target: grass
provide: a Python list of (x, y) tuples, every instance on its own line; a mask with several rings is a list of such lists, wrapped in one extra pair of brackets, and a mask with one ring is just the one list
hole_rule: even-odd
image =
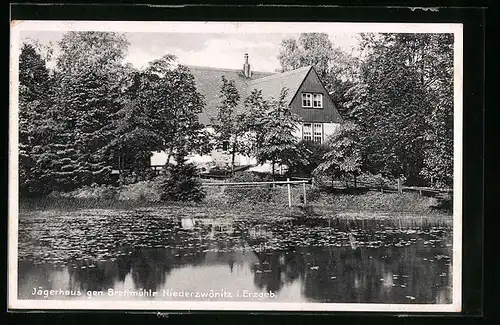
[(361, 194), (330, 194), (322, 195), (311, 204), (318, 208), (332, 208), (338, 211), (347, 212), (367, 211), (376, 213), (383, 212), (388, 212), (402, 214), (446, 214), (449, 212), (444, 209), (439, 209), (439, 200), (436, 198), (423, 196), (417, 193), (410, 192), (400, 193), (384, 193), (371, 191)]
[[(127, 194), (119, 193), (112, 197), (99, 197), (93, 194), (85, 197), (80, 190), (77, 195), (54, 196), (44, 198), (20, 199), (20, 210), (47, 210), (51, 209), (72, 210), (101, 208), (99, 209), (139, 209), (161, 207), (170, 207), (208, 213), (217, 215), (218, 211), (226, 215), (241, 215), (241, 211), (256, 215), (277, 215), (298, 218), (317, 217), (354, 219), (379, 218), (432, 218), (441, 217), (450, 218), (452, 214), (449, 209), (451, 198), (439, 198), (423, 196), (415, 192), (395, 193), (384, 193), (372, 191), (358, 192), (349, 191), (329, 193), (307, 188), (307, 205), (303, 205), (303, 186), (292, 186), (291, 191), (293, 208), (288, 208), (288, 194), (286, 186), (277, 186), (264, 191), (271, 191), (271, 195), (262, 196), (259, 191), (242, 188), (238, 189), (219, 186), (207, 188), (207, 195), (204, 201), (200, 203), (190, 202), (160, 202), (151, 194), (147, 197), (140, 195), (130, 195), (130, 188), (125, 189)], [(139, 193), (144, 193), (142, 185)]]

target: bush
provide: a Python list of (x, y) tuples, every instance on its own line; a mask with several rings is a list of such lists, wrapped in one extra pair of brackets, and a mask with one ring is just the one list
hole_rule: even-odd
[(161, 197), (161, 190), (158, 182), (154, 181), (141, 181), (133, 184), (123, 185), (118, 196), (118, 200), (131, 201), (138, 201), (159, 202)]
[(89, 186), (84, 186), (78, 189), (68, 192), (53, 192), (49, 194), (49, 197), (56, 198), (58, 197), (82, 199), (106, 199), (104, 200), (116, 199), (118, 195), (119, 189), (113, 186), (109, 185), (103, 185), (93, 184)]
[(321, 191), (319, 188), (315, 187), (314, 188), (310, 188), (307, 192), (307, 197), (308, 201), (315, 201), (319, 199), (321, 195)]
[[(233, 185), (226, 188), (226, 192), (230, 199), (231, 203), (243, 202), (268, 202), (272, 200), (273, 196), (273, 188), (271, 184), (266, 184), (262, 185), (250, 185), (244, 186)], [(236, 173), (232, 178), (228, 179), (228, 182), (261, 182), (270, 180), (270, 175), (262, 175), (254, 174), (250, 172), (243, 172), (241, 173)]]
[(363, 173), (362, 175), (358, 176), (357, 180), (358, 180), (360, 187), (367, 186), (371, 186), (380, 188), (395, 187), (397, 186), (397, 181), (395, 180), (390, 179), (379, 174)]
[[(288, 206), (288, 191), (286, 185), (277, 185), (274, 188), (272, 184), (265, 184), (261, 185), (257, 184), (255, 185), (238, 185), (216, 186), (211, 186), (207, 188), (206, 202), (212, 204), (220, 205), (257, 204), (270, 204), (278, 206)], [(235, 173), (235, 176), (227, 180), (227, 182), (257, 182), (272, 181), (271, 175), (265, 174), (260, 174), (248, 172)], [(291, 196), (293, 205), (302, 204), (304, 199), (302, 185), (299, 186), (295, 185), (291, 187)], [(313, 201), (319, 197), (319, 193), (315, 193), (314, 189), (308, 186), (306, 195), (308, 201)]]
[(329, 194), (323, 193), (320, 198), (316, 201), (316, 206), (327, 207), (331, 207), (337, 211), (343, 211), (368, 212), (372, 213), (385, 212), (405, 213), (414, 214), (428, 214), (432, 212), (437, 204), (436, 198), (422, 196), (418, 193), (406, 192), (402, 194), (396, 193), (383, 193), (376, 191), (369, 191), (362, 195), (348, 194)]
[(193, 201), (198, 202), (202, 201), (206, 194), (202, 186), (198, 173), (194, 164), (188, 163), (182, 163), (184, 164), (173, 165), (169, 166), (165, 173), (158, 177), (157, 181), (160, 189), (160, 197), (161, 201)]
[(323, 158), (329, 149), (325, 146), (326, 145), (311, 141), (300, 141), (297, 145), (299, 151), (303, 154), (305, 159), (307, 163), (303, 163), (298, 159), (296, 164), (289, 166), (289, 173), (293, 175), (299, 175), (308, 176), (312, 175), (313, 171), (323, 162)]

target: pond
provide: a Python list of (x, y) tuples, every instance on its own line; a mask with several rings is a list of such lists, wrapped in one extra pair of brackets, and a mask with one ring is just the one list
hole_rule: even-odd
[(378, 220), (353, 217), (310, 218), (302, 219), (240, 212), (236, 218), (233, 212), (208, 213), (196, 208), (155, 208), (146, 209), (109, 209), (22, 211), (19, 218), (19, 255), (18, 299), (87, 299), (130, 300), (136, 299), (201, 301), (205, 300), (246, 301), (356, 303), (386, 303), (445, 304), (452, 302), (452, 230), (451, 219), (385, 218)]

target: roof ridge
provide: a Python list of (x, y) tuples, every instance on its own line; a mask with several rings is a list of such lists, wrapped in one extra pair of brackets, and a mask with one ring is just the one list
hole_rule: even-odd
[[(224, 68), (210, 67), (206, 66), (188, 65), (182, 65), (189, 68), (191, 67), (194, 68), (202, 69), (206, 69), (218, 71), (232, 71), (230, 72), (244, 71), (241, 69), (236, 69)], [(261, 71), (253, 71), (252, 69), (252, 73), (258, 73), (269, 74), (273, 75), (277, 73), (273, 72)]]
[(282, 73), (278, 73), (264, 77), (261, 78), (257, 78), (249, 81), (249, 84), (255, 84), (276, 78), (279, 78), (287, 76), (296, 73), (304, 71), (308, 71), (311, 69), (312, 65), (307, 66), (296, 69), (287, 71)]

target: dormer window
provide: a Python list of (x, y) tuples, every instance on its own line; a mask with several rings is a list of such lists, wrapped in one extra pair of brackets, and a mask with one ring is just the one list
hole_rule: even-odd
[(323, 98), (322, 94), (316, 93), (302, 93), (302, 107), (307, 108), (322, 108), (323, 106)]

